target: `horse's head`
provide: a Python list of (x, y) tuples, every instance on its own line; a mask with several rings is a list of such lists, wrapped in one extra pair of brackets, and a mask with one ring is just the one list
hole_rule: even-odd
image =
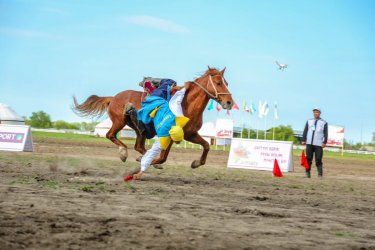
[(194, 83), (198, 85), (208, 96), (209, 98), (213, 99), (219, 103), (222, 107), (224, 109), (230, 110), (232, 107), (234, 102), (232, 98), (231, 94), (228, 88), (228, 84), (224, 77), (225, 68), (221, 71), (214, 68), (207, 67), (208, 69), (203, 76), (197, 79)]

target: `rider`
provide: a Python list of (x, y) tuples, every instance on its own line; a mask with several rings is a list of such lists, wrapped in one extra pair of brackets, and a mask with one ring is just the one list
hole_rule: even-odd
[[(134, 176), (135, 179), (139, 179), (148, 168), (152, 162), (162, 151), (167, 149), (171, 141), (179, 143), (183, 140), (184, 136), (183, 128), (189, 120), (183, 113), (181, 104), (185, 94), (187, 86), (181, 87), (176, 86), (176, 82), (170, 79), (161, 79), (159, 87), (155, 89), (151, 95), (146, 100), (142, 102), (142, 108), (137, 112), (131, 103), (127, 104), (126, 109), (126, 114), (130, 116), (132, 123), (141, 134), (145, 134), (148, 139), (152, 138), (156, 134), (158, 137), (153, 145), (141, 159), (141, 168)], [(171, 97), (174, 91), (176, 91), (174, 95)]]

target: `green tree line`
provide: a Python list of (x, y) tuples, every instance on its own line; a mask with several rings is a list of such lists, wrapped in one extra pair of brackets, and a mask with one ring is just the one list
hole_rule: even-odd
[(36, 111), (38, 112), (33, 112), (31, 116), (27, 118), (28, 117), (24, 117), (25, 121), (26, 124), (32, 127), (37, 128), (45, 128), (66, 129), (79, 130), (90, 131), (94, 130), (94, 129), (97, 124), (96, 122), (76, 122), (70, 123), (62, 120), (52, 121), (50, 115), (43, 111)]
[[(255, 139), (257, 138), (257, 132), (258, 134), (258, 139), (263, 139), (272, 140), (273, 138), (273, 128), (275, 131), (275, 135), (274, 139), (276, 140), (285, 141), (292, 141), (296, 143), (299, 143), (298, 138), (295, 137), (294, 134), (292, 127), (288, 125), (288, 126), (281, 125), (276, 127), (268, 129), (266, 135), (266, 139), (265, 136), (264, 130), (258, 130), (258, 132), (255, 130), (250, 130), (246, 128), (245, 127), (242, 131), (242, 138), (246, 138)], [(250, 131), (250, 135), (249, 137), (249, 133)]]

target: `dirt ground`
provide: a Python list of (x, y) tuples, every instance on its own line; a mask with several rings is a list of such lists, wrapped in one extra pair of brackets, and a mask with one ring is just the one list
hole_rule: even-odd
[(285, 178), (275, 179), (269, 172), (226, 169), (227, 152), (210, 151), (207, 166), (193, 170), (189, 167), (192, 160), (199, 158), (200, 150), (173, 149), (168, 162), (163, 170), (151, 169), (142, 181), (127, 183), (122, 182), (123, 173), (136, 166), (135, 158), (139, 155), (131, 150), (128, 162), (124, 164), (119, 160), (116, 149), (110, 142), (93, 144), (64, 141), (38, 140), (35, 144), (35, 153), (22, 153), (0, 152), (0, 249), (375, 249), (375, 160), (325, 157), (325, 178), (319, 181), (314, 168), (312, 180), (303, 178), (303, 170), (298, 164), (299, 159), (295, 157), (295, 172), (285, 174)]

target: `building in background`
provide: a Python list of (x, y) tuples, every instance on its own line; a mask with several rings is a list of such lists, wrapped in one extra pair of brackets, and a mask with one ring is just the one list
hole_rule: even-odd
[[(112, 121), (108, 118), (99, 123), (95, 126), (94, 134), (95, 136), (106, 137), (107, 132), (108, 132), (112, 125)], [(134, 130), (128, 126), (126, 125), (119, 133), (117, 136), (120, 138), (136, 138), (136, 134)]]
[(20, 116), (9, 106), (5, 104), (1, 103), (0, 104), (0, 124), (22, 125), (26, 124), (25, 123), (24, 119)]

